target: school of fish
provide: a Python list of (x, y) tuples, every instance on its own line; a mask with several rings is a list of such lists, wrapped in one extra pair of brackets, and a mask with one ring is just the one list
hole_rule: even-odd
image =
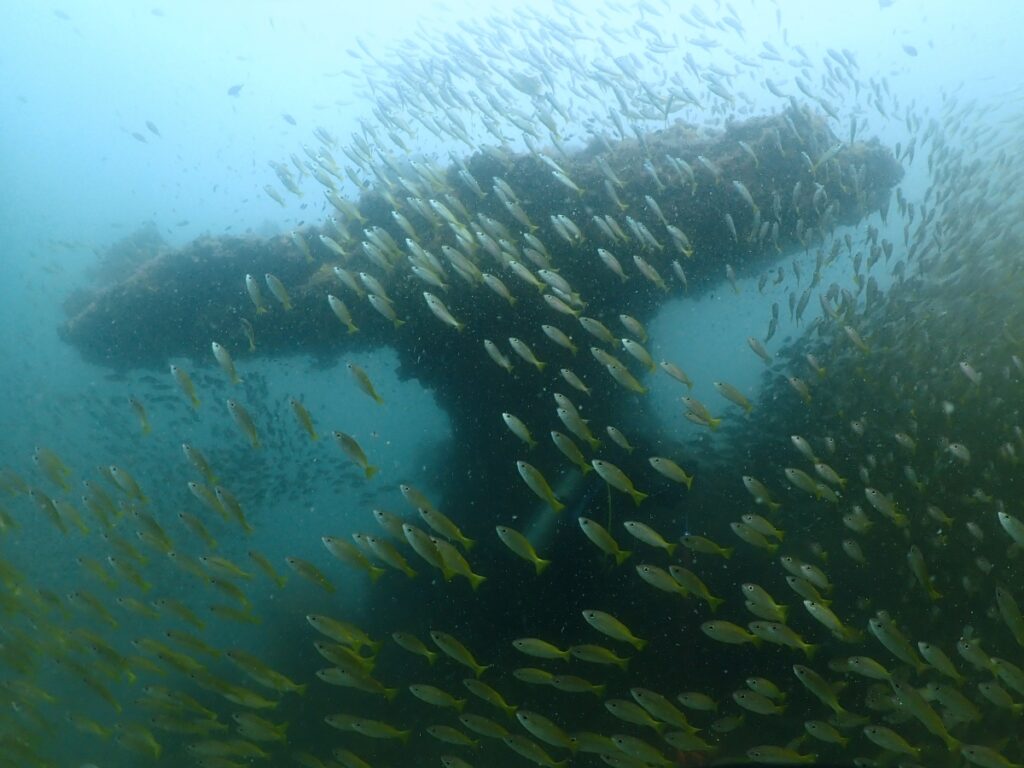
[[(829, 49), (819, 63), (789, 42), (753, 44), (730, 2), (679, 12), (665, 2), (642, 0), (582, 12), (562, 1), (557, 15), (496, 18), (412, 43), (395, 56), (351, 50), (373, 92), (372, 114), (347, 144), (318, 127), (318, 146), (273, 167), (278, 182), (265, 192), (284, 206), (319, 183), (332, 212), (316, 242), (292, 232), (295, 248), (323, 267), (322, 306), (352, 336), (371, 323), (473, 337), (481, 363), (536, 382), (536, 404), (481, 415), (497, 441), (516, 441), (523, 457), (507, 469), (531, 515), (556, 517), (587, 555), (567, 569), (551, 539), (530, 538), (531, 519), (492, 519), (421, 491), (375, 459), (366, 435), (349, 434), (290, 397), (287, 427), (304, 441), (324, 441), (353, 467), (352, 483), (399, 486), (405, 509), (365, 508), (365, 525), (351, 536), (325, 532), (321, 560), (263, 554), (274, 525), (253, 515), (231, 473), (198, 445), (182, 443), (178, 478), (191, 503), (165, 504), (166, 491), (120, 459), (63, 455), (58, 436), (42, 436), (34, 455), (0, 469), (0, 766), (119, 765), (374, 767), (417, 764), (455, 768), (528, 765), (697, 766), (722, 762), (970, 765), (1009, 768), (1024, 765), (1024, 580), (1024, 509), (1017, 494), (1023, 443), (1024, 335), (1022, 118), (948, 94), (935, 114), (900, 99), (851, 52)], [(625, 291), (635, 283), (685, 299), (690, 263), (711, 246), (687, 234), (675, 213), (708, 187), (729, 192), (720, 238), (762, 252), (780, 251), (780, 222), (795, 218), (798, 247), (746, 285), (740, 264), (715, 266), (724, 301), (749, 290), (789, 297), (788, 319), (776, 301), (764, 327), (750, 328), (750, 355), (765, 365), (762, 393), (745, 392), (689, 359), (662, 357), (641, 319), (589, 316), (587, 293), (559, 273), (565, 252), (590, 261), (596, 278)], [(867, 123), (905, 127), (895, 158), (925, 175), (922, 193), (838, 228), (826, 184), (856, 188), (865, 171), (839, 165), (843, 144), (802, 153), (799, 190), (732, 180), (713, 159), (649, 153), (641, 168), (615, 168), (599, 153), (597, 189), (570, 175), (573, 137), (586, 133), (607, 145), (635, 139), (677, 117), (710, 127), (757, 111), (751, 93), (778, 98), (795, 135), (734, 148), (752, 166), (801, 138), (799, 116), (813, 112), (853, 137)], [(593, 424), (586, 402), (646, 397), (656, 376), (678, 387), (675, 414), (718, 440), (721, 469), (702, 477), (693, 442), (669, 454), (634, 424)], [(495, 581), (544, 596), (538, 611), (562, 613), (561, 633), (532, 633), (530, 611), (516, 618), (523, 631), (490, 639), (429, 622), (430, 598), (460, 603), (506, 601)], [(182, 364), (166, 373), (189, 417), (233, 424), (246, 451), (267, 451), (265, 405), (234, 396), (217, 403)], [(540, 208), (512, 178), (476, 178), (461, 158), (467, 149), (502, 163), (512, 143), (537, 157), (564, 207)], [(250, 352), (259, 346), (255, 320), (301, 310), (291, 287), (270, 273), (238, 275)], [(210, 356), (233, 393), (258, 371), (225, 339), (210, 339)], [(343, 193), (347, 183), (386, 202), (392, 226), (363, 228), (364, 213)], [(357, 408), (394, 409), (365, 367), (348, 360), (344, 366), (364, 398)], [(569, 476), (602, 483), (599, 503), (581, 512), (560, 481)], [(576, 607), (573, 580), (614, 582), (616, 598)], [(719, 516), (676, 514), (713, 475)], [(500, 308), (508, 333), (478, 338), (474, 318)], [(141, 436), (153, 432), (145, 396), (123, 404)], [(306, 637), (301, 650), (264, 642), (283, 625)], [(451, 150), (450, 169), (417, 159), (424, 143)], [(712, 383), (721, 400), (705, 403), (692, 396), (693, 375)], [(370, 610), (347, 611), (344, 600), (365, 589)], [(701, 62), (731, 50), (731, 69)], [(547, 318), (536, 326), (516, 320), (525, 311)], [(473, 213), (485, 198), (502, 217)], [(70, 540), (75, 562), (53, 561)], [(844, 283), (823, 281), (838, 264)]]

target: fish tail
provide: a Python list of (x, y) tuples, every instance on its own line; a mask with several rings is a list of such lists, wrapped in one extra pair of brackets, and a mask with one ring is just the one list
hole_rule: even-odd
[(370, 479), (379, 472), (379, 468), (372, 465), (368, 465), (365, 469), (365, 473), (366, 479)]
[(619, 549), (614, 555), (617, 565), (621, 565), (632, 553), (631, 551), (623, 550)]
[(630, 644), (638, 651), (643, 650), (648, 643), (648, 641), (638, 638), (634, 637)]
[(556, 498), (552, 497), (550, 505), (555, 512), (558, 513), (565, 509), (566, 505), (560, 501)]
[(359, 328), (353, 324), (352, 324), (348, 326), (348, 333), (351, 334), (355, 333), (359, 331)]
[(429, 665), (433, 665), (437, 659), (438, 655), (436, 652), (432, 652), (428, 650), (426, 657)]
[(712, 418), (708, 420), (709, 427), (713, 431), (717, 431), (720, 425), (722, 420), (719, 418)]
[(408, 578), (416, 578), (417, 573), (411, 566), (407, 566), (402, 570)]
[(300, 695), (304, 695), (308, 689), (308, 684), (300, 684), (295, 686), (293, 690)]
[(708, 603), (712, 611), (713, 612), (717, 611), (718, 607), (726, 601), (722, 598), (715, 597), (710, 595), (708, 598)]
[(670, 543), (666, 545), (666, 550), (670, 556), (672, 555), (679, 545), (676, 543)]
[(469, 551), (471, 549), (475, 546), (475, 540), (462, 536), (459, 540), (465, 550)]
[(406, 321), (396, 318), (394, 321), (394, 326), (397, 330), (399, 328), (406, 323)]
[(494, 665), (477, 665), (474, 669), (475, 676), (479, 679), (485, 671)]
[(631, 495), (635, 503), (638, 507), (642, 501), (648, 497), (648, 494), (639, 491), (634, 489), (631, 493)]
[(538, 558), (534, 562), (537, 575), (541, 575), (551, 563), (553, 561)]
[(588, 464), (584, 463), (580, 465), (581, 473), (586, 476), (588, 472), (592, 471), (592, 467)]
[(487, 577), (476, 574), (471, 573), (469, 578), (472, 590), (476, 591), (479, 586), (485, 581)]
[(263, 306), (261, 306), (257, 308), (257, 314), (263, 314), (267, 313), (268, 310)]
[(376, 583), (379, 579), (386, 571), (385, 569), (375, 566), (371, 566), (369, 573), (372, 583)]
[(398, 688), (385, 688), (384, 691), (384, 696), (387, 701), (393, 701), (397, 695), (399, 690)]

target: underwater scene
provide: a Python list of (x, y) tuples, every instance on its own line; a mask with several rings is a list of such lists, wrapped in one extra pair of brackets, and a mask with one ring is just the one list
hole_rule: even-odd
[(776, 0), (559, 0), (529, 3), (105, 3), (12, 3), (0, 12), (0, 71), (4, 72), (0, 284), (0, 768), (147, 766), (365, 768), (372, 766), (698, 768), (720, 764), (1022, 767), (1024, 760), (1024, 96), (1016, 5), (890, 0), (839, 4)]

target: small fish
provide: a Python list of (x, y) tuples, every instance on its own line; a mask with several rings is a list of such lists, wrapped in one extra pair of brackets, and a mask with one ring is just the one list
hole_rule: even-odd
[(617, 656), (615, 653), (602, 646), (590, 644), (570, 646), (568, 650), (572, 657), (590, 663), (615, 666), (623, 670), (627, 669), (629, 658)]
[(315, 441), (319, 439), (311, 416), (303, 404), (295, 398), (289, 398), (289, 404), (299, 423), (306, 431), (309, 435), (311, 440)]
[(532, 436), (528, 428), (519, 418), (508, 412), (503, 412), (502, 417), (503, 421), (511, 432), (531, 448), (536, 446), (537, 442)]
[(716, 390), (724, 397), (742, 408), (747, 414), (753, 410), (753, 406), (749, 401), (741, 392), (731, 385), (725, 382), (717, 381), (712, 383)]
[(465, 326), (465, 323), (458, 321), (450, 312), (442, 301), (432, 293), (424, 291), (423, 296), (426, 303), (431, 312), (440, 320), (445, 324), (461, 332)]
[(817, 762), (817, 754), (802, 754), (793, 749), (771, 745), (760, 745), (747, 750), (746, 755), (752, 762), (771, 765), (786, 765), (811, 764)]
[(142, 402), (133, 396), (129, 396), (128, 401), (138, 418), (140, 423), (140, 427), (142, 434), (151, 434), (152, 428), (147, 415), (146, 410)]
[(508, 341), (514, 352), (527, 363), (534, 366), (538, 371), (542, 371), (547, 363), (538, 360), (528, 345), (521, 340), (515, 337), (510, 337)]
[(332, 435), (340, 447), (350, 459), (363, 469), (366, 479), (370, 479), (379, 472), (379, 468), (370, 464), (368, 458), (356, 439), (349, 435), (339, 430), (334, 430)]
[(359, 331), (358, 327), (354, 323), (351, 314), (348, 308), (342, 300), (332, 294), (327, 294), (328, 302), (331, 309), (335, 315), (347, 328), (350, 334)]
[(257, 428), (248, 411), (239, 403), (231, 398), (226, 401), (228, 410), (235, 422), (249, 440), (253, 448), (261, 448), (261, 442)]
[(545, 324), (541, 326), (543, 331), (547, 337), (560, 346), (568, 350), (573, 354), (577, 354), (577, 347), (569, 336), (555, 326)]
[(742, 480), (744, 485), (756, 503), (767, 506), (773, 512), (782, 506), (773, 500), (769, 491), (761, 482), (751, 476), (743, 476)]
[(422, 507), (417, 510), (425, 523), (437, 533), (452, 541), (457, 541), (464, 550), (468, 551), (475, 545), (474, 540), (466, 536), (452, 520), (435, 508), (428, 508)]
[(638, 521), (626, 521), (622, 524), (626, 530), (638, 540), (656, 548), (665, 550), (669, 555), (673, 554), (678, 544), (668, 542), (656, 531), (646, 524)]
[(434, 686), (423, 684), (414, 684), (409, 686), (409, 691), (418, 699), (426, 703), (443, 708), (452, 708), (461, 713), (466, 703), (466, 699), (458, 699), (446, 692)]
[(377, 392), (370, 378), (364, 369), (356, 364), (350, 362), (345, 365), (361, 390), (379, 404), (383, 404), (384, 400)]
[(560, 432), (552, 430), (550, 434), (553, 442), (559, 450), (574, 464), (579, 468), (581, 472), (585, 475), (592, 470), (592, 468), (571, 438)]
[(367, 299), (373, 308), (381, 315), (393, 323), (394, 327), (397, 329), (404, 325), (406, 321), (399, 318), (390, 300), (383, 296), (373, 293), (369, 293)]
[(536, 638), (519, 638), (512, 642), (513, 647), (521, 653), (535, 658), (550, 659), (560, 659), (564, 661), (569, 661), (571, 657), (569, 651), (561, 649), (554, 645), (546, 641)]
[(593, 459), (591, 464), (604, 481), (610, 486), (631, 496), (637, 506), (649, 495), (636, 489), (630, 479), (621, 469), (607, 461), (599, 459)]
[(170, 371), (181, 389), (185, 394), (194, 408), (199, 408), (200, 401), (197, 395), (195, 387), (189, 374), (178, 366), (171, 364)]
[(237, 374), (232, 357), (226, 348), (214, 340), (211, 344), (212, 351), (215, 358), (218, 363), (228, 376), (231, 383), (237, 385), (242, 381)]
[(551, 560), (545, 560), (538, 555), (530, 541), (521, 533), (507, 526), (496, 526), (496, 531), (501, 541), (516, 555), (534, 565), (537, 575), (541, 574), (551, 564)]
[(713, 431), (717, 430), (721, 423), (721, 419), (714, 417), (706, 406), (694, 397), (684, 396), (681, 399), (689, 413), (695, 416), (698, 422), (708, 426)]
[(629, 643), (637, 650), (641, 650), (647, 645), (647, 641), (637, 637), (620, 621), (610, 614), (600, 611), (589, 609), (582, 611), (583, 618), (595, 629), (610, 638)]
[(299, 575), (315, 584), (322, 589), (330, 593), (336, 592), (336, 588), (318, 568), (311, 563), (302, 559), (290, 556), (285, 558), (286, 564)]
[(482, 681), (472, 678), (467, 678), (462, 681), (464, 686), (473, 694), (485, 702), (501, 710), (511, 717), (517, 709), (517, 707), (507, 702), (501, 694), (493, 688)]
[(250, 274), (245, 274), (245, 284), (247, 292), (252, 302), (256, 308), (258, 314), (262, 314), (268, 312), (268, 310), (258, 282), (254, 276)]
[(513, 371), (513, 365), (507, 356), (503, 354), (494, 342), (489, 339), (484, 339), (484, 346), (489, 357), (499, 366), (511, 374)]
[(244, 334), (249, 344), (249, 351), (252, 352), (256, 350), (255, 331), (253, 324), (246, 318), (240, 318), (240, 323)]
[(628, 439), (622, 431), (611, 425), (606, 425), (606, 431), (610, 438), (618, 445), (629, 453), (631, 453), (636, 449), (631, 444)]
[(620, 548), (618, 544), (607, 530), (594, 520), (584, 517), (579, 517), (578, 522), (585, 535), (601, 550), (615, 559), (616, 565), (620, 565), (630, 556), (631, 552)]
[(272, 295), (280, 302), (286, 311), (291, 310), (293, 306), (289, 295), (283, 283), (274, 275), (270, 273), (265, 273), (265, 282)]
[(556, 512), (561, 512), (566, 506), (555, 495), (551, 487), (541, 472), (531, 465), (523, 461), (517, 461), (517, 469), (522, 479), (533, 492), (544, 501)]
[[(486, 670), (490, 669), (490, 665), (483, 665), (478, 662), (472, 652), (455, 637), (444, 632), (433, 629), (430, 633), (430, 638), (439, 649), (448, 657), (472, 671), (478, 679)], [(483, 682), (478, 684), (483, 687)]]
[(648, 460), (651, 466), (661, 474), (669, 479), (686, 486), (688, 490), (692, 488), (694, 477), (690, 475), (677, 464), (670, 459), (662, 457), (650, 457)]
[(722, 547), (715, 542), (705, 537), (691, 534), (687, 534), (680, 537), (680, 543), (687, 549), (692, 552), (719, 556), (727, 559), (731, 558), (734, 551), (734, 547)]
[(659, 367), (674, 379), (685, 385), (690, 390), (693, 386), (693, 382), (687, 374), (683, 370), (673, 363), (664, 360), (659, 363)]
[(421, 656), (426, 659), (429, 664), (433, 665), (439, 655), (436, 652), (432, 651), (421, 641), (416, 636), (409, 633), (396, 631), (392, 634), (392, 638), (396, 644), (405, 650), (413, 654)]
[(716, 620), (703, 623), (700, 627), (703, 632), (712, 639), (722, 643), (739, 645), (749, 643), (759, 645), (761, 640), (758, 636), (735, 624), (727, 621)]

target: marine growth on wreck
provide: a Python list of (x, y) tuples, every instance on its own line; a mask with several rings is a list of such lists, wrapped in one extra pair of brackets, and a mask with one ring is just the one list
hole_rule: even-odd
[[(1017, 497), (1024, 334), (1021, 328), (1020, 115), (980, 128), (978, 108), (947, 96), (940, 111), (915, 111), (850, 51), (830, 49), (816, 62), (799, 47), (753, 46), (732, 7), (683, 12), (684, 41), (651, 22), (668, 10), (643, 3), (592, 16), (560, 4), (556, 15), (496, 19), (362, 60), (374, 97), (360, 131), (346, 140), (321, 127), (289, 163), (273, 161), (266, 193), (283, 205), (323, 194), (324, 219), (274, 238), (207, 236), (173, 249), (144, 234), (111, 249), (110, 262), (133, 267), (70, 301), (61, 339), (131, 384), (89, 455), (69, 455), (57, 435), (42, 435), (32, 455), (9, 461), (0, 476), (0, 685), (11, 704), (0, 713), (0, 765), (390, 766), (656, 766), (751, 762), (1012, 766), (1024, 761), (1024, 621), (1019, 608), (1024, 517)], [(738, 385), (699, 354), (729, 336), (710, 319), (718, 312), (745, 331), (734, 354), (759, 372)], [(734, 72), (701, 67), (695, 54), (722, 45), (734, 51)], [(873, 134), (892, 121), (908, 134), (894, 150)], [(393, 443), (413, 438), (426, 448), (398, 462)], [(41, 547), (68, 567), (55, 574), (33, 561)], [(436, 403), (445, 426), (424, 429), (421, 414)], [(331, 398), (304, 397), (311, 381), (330, 382)], [(926, 179), (910, 196), (900, 185), (907, 171)]]

